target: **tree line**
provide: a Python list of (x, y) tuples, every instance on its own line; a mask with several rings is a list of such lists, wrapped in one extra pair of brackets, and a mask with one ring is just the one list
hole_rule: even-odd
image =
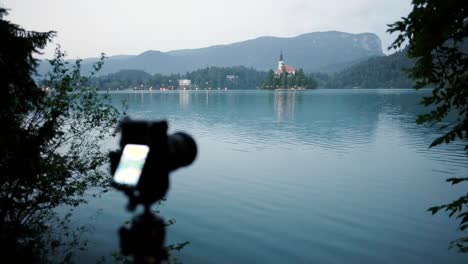
[(387, 56), (375, 57), (359, 62), (337, 73), (324, 73), (318, 72), (306, 74), (301, 68), (293, 76), (285, 73), (278, 75), (272, 70), (265, 72), (242, 66), (230, 67), (208, 67), (183, 74), (174, 74), (168, 75), (156, 74), (152, 75), (141, 70), (122, 70), (118, 72), (102, 76), (92, 78), (88, 81), (90, 86), (103, 90), (113, 90), (133, 88), (140, 89), (158, 89), (162, 88), (173, 89), (179, 89), (178, 80), (183, 79), (191, 80), (191, 88), (208, 89), (252, 89), (302, 88), (308, 89), (321, 88), (364, 88), (368, 89), (379, 88), (415, 88), (415, 81), (408, 77), (407, 70), (414, 66), (414, 60), (407, 58), (407, 50), (402, 50)]
[(90, 86), (103, 90), (112, 90), (133, 88), (142, 89), (161, 89), (159, 88), (175, 89), (179, 88), (178, 80), (183, 79), (187, 79), (191, 80), (191, 87), (202, 89), (225, 89), (256, 89), (266, 76), (266, 72), (260, 71), (242, 66), (236, 66), (234, 67), (208, 67), (183, 74), (174, 74), (168, 75), (156, 74), (152, 75), (140, 70), (124, 70), (108, 75), (91, 78), (89, 81)]

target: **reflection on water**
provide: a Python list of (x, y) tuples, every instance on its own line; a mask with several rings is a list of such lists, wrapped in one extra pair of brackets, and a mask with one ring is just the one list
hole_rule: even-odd
[(179, 92), (180, 100), (180, 105), (183, 106), (187, 106), (189, 104), (189, 100), (190, 96), (189, 95), (189, 91), (187, 90), (182, 90)]
[[(415, 117), (423, 110), (417, 103), (426, 91), (392, 90), (317, 90), (313, 91), (173, 91), (146, 93), (136, 92), (113, 94), (114, 101), (127, 100), (129, 114), (136, 118), (155, 119), (168, 118), (171, 130), (184, 130), (193, 134), (199, 144), (199, 155), (193, 166), (175, 172), (171, 177), (171, 188), (167, 201), (161, 209), (165, 218), (176, 218), (177, 224), (168, 230), (169, 242), (192, 241), (191, 245), (180, 252), (181, 261), (190, 263), (395, 263), (466, 263), (466, 257), (447, 250), (448, 243), (458, 236), (456, 220), (430, 216), (425, 210), (430, 206), (452, 200), (465, 189), (444, 184), (445, 178), (468, 174), (468, 163), (460, 143), (433, 149), (426, 148), (439, 133), (435, 128), (415, 125)], [(103, 214), (96, 222), (96, 231), (89, 240), (96, 245), (81, 257), (91, 260), (117, 249), (116, 231), (120, 224), (131, 217), (124, 210), (126, 201), (122, 194), (112, 193), (93, 201), (78, 214), (86, 222), (86, 214), (102, 208)]]
[(294, 117), (294, 111), (295, 99), (296, 91), (293, 91), (290, 90), (286, 91), (275, 91), (274, 98), (275, 102), (274, 103), (275, 109), (277, 116), (278, 121), (283, 121), (286, 119), (293, 119)]

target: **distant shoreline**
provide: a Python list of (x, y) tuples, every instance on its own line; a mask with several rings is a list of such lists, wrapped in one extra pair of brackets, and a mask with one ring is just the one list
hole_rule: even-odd
[(415, 92), (432, 90), (429, 88), (424, 88), (417, 90), (414, 88), (318, 88), (316, 89), (306, 89), (298, 90), (280, 89), (276, 90), (260, 89), (242, 89), (220, 90), (178, 90), (141, 90), (125, 89), (117, 91), (115, 90), (108, 91), (104, 90), (99, 90), (98, 93), (103, 94), (109, 93), (110, 94), (137, 94), (166, 93), (170, 93), (191, 92), (195, 93), (208, 92), (218, 93), (241, 92), (303, 92), (326, 91), (415, 91)]

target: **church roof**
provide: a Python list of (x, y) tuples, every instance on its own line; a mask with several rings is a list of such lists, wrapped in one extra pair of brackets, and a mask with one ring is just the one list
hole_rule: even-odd
[[(292, 66), (286, 65), (285, 64), (284, 68), (287, 73), (291, 73), (295, 72), (295, 70)], [(282, 73), (282, 70), (279, 69), (275, 72), (278, 74)]]

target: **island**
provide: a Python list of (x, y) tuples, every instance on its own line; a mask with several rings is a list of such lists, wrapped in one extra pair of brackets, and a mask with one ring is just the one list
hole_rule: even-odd
[(278, 68), (275, 72), (272, 70), (268, 71), (267, 75), (264, 81), (262, 82), (260, 87), (263, 89), (288, 89), (293, 90), (300, 89), (298, 90), (307, 89), (314, 89), (318, 87), (318, 83), (311, 77), (306, 76), (302, 68), (296, 71), (293, 67), (284, 63), (283, 55), (282, 51), (281, 51), (278, 63)]

